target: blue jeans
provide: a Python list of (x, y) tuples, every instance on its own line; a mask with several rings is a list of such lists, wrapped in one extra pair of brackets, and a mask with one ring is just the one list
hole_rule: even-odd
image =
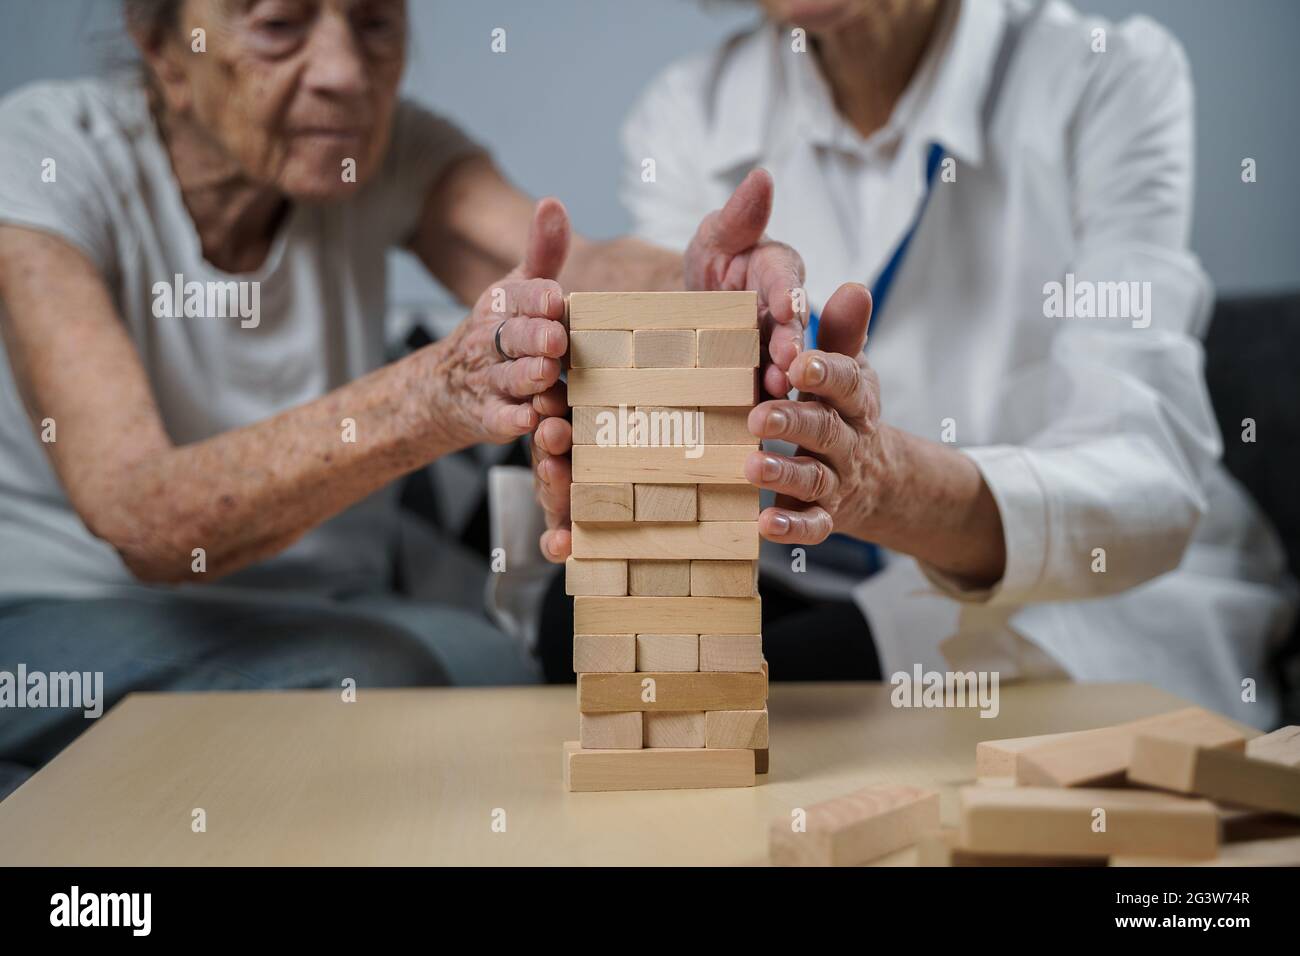
[[(291, 593), (225, 589), (165, 591), (141, 587), (108, 596), (84, 599), (0, 597), (0, 670), (17, 675), (20, 662), (28, 672), (103, 672), (103, 711), (132, 691), (254, 690), (280, 688), (342, 688), (344, 679), (352, 678), (360, 695), (368, 687), (514, 684), (537, 683), (541, 671), (516, 642), (483, 619), (456, 609), (410, 602), (386, 594), (341, 600)], [(93, 723), (80, 709), (47, 707), (14, 709), (0, 707), (0, 800)]]

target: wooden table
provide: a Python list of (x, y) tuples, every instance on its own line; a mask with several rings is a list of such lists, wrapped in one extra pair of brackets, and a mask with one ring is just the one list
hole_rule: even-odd
[[(1037, 684), (1002, 687), (1000, 716), (984, 720), (976, 710), (894, 709), (887, 684), (773, 684), (771, 688), (772, 771), (753, 789), (568, 794), (561, 786), (561, 744), (577, 735), (572, 687), (359, 691), (356, 703), (343, 703), (337, 691), (131, 695), (0, 805), (0, 863), (72, 865), (445, 864), (760, 864), (766, 862), (768, 823), (798, 807), (875, 783), (907, 783), (941, 788), (945, 822), (954, 822), (955, 787), (972, 778), (976, 741), (1102, 726), (1183, 706), (1181, 699), (1141, 684)], [(192, 832), (193, 809), (206, 811), (206, 833)], [(884, 862), (910, 863), (910, 848)]]

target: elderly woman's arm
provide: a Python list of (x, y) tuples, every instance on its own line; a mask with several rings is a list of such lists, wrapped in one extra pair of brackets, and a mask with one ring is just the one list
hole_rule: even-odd
[[(44, 446), (74, 508), (94, 534), (111, 544), (138, 579), (153, 582), (205, 581), (232, 572), (282, 550), (309, 529), (404, 474), (450, 451), (483, 441), (505, 441), (531, 431), (540, 419), (532, 398), (557, 382), (565, 343), (562, 300), (557, 283), (515, 272), (495, 285), (506, 291), (510, 318), (502, 330), (503, 346), (517, 361), (501, 362), (492, 339), (502, 318), (487, 295), (452, 336), (313, 401), (262, 422), (179, 448), (169, 440), (145, 373), (99, 273), (77, 249), (46, 234), (15, 227), (0, 227), (0, 299), (4, 304), (2, 329), (18, 386), (34, 422), (54, 419), (57, 439)], [(191, 572), (197, 548), (205, 550), (206, 574)], [(355, 422), (355, 442), (344, 441), (344, 419)]]

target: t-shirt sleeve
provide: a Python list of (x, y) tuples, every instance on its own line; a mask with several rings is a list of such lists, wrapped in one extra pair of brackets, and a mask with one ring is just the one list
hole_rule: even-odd
[(388, 153), (378, 179), (382, 194), (379, 204), (383, 214), (382, 230), (389, 245), (405, 245), (414, 234), (427, 197), (440, 178), (457, 162), (469, 156), (486, 153), (485, 149), (448, 120), (409, 100), (401, 100), (396, 109)]
[(111, 276), (117, 258), (108, 204), (117, 193), (111, 176), (84, 103), (72, 90), (51, 84), (25, 88), (0, 101), (0, 223), (35, 229), (55, 235), (82, 251), (104, 276)]

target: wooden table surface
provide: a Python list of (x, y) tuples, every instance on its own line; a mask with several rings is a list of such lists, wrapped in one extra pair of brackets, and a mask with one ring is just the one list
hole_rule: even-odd
[[(904, 783), (941, 788), (945, 823), (955, 822), (955, 788), (973, 777), (976, 741), (1102, 726), (1184, 706), (1180, 699), (1145, 685), (1044, 683), (1001, 687), (1000, 716), (987, 720), (973, 710), (895, 709), (886, 684), (772, 684), (771, 691), (772, 772), (747, 789), (570, 794), (561, 785), (561, 742), (576, 738), (577, 718), (572, 687), (360, 690), (356, 703), (344, 703), (336, 691), (131, 695), (0, 805), (0, 864), (100, 865), (419, 864), (519, 865), (550, 864), (765, 864), (769, 822), (791, 810), (871, 784)], [(193, 809), (206, 811), (206, 833), (191, 831)], [(884, 862), (909, 863), (915, 851), (909, 848)]]

